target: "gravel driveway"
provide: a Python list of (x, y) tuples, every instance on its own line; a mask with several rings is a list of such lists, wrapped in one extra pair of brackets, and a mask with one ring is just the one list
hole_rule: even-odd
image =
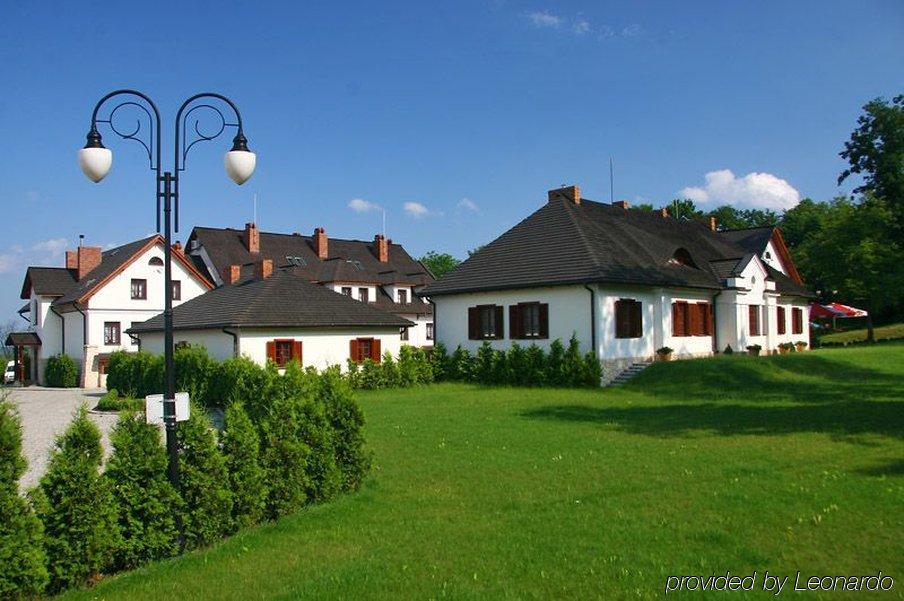
[[(17, 408), (23, 425), (23, 453), (28, 463), (28, 469), (20, 481), (20, 489), (24, 491), (36, 486), (46, 468), (48, 455), (56, 437), (64, 430), (77, 410), (83, 403), (87, 404), (89, 410), (94, 408), (104, 390), (56, 389), (36, 387), (9, 388), (9, 399)], [(98, 414), (89, 413), (89, 417), (101, 428), (105, 457), (109, 454), (109, 445), (108, 434), (117, 419), (116, 413)]]

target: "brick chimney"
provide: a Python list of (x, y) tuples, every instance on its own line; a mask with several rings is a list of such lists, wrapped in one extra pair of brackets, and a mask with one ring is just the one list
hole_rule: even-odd
[(78, 279), (80, 280), (86, 275), (100, 265), (102, 258), (102, 251), (101, 247), (80, 246), (77, 251), (77, 263)]
[(78, 268), (78, 256), (77, 251), (66, 251), (65, 256), (65, 265), (66, 269), (70, 269), (75, 270)]
[(323, 227), (315, 228), (313, 238), (314, 250), (320, 260), (324, 260), (328, 258), (328, 238)]
[(182, 241), (176, 241), (172, 246), (172, 250), (175, 252), (182, 254), (183, 252), (183, 248), (181, 242)]
[(254, 268), (254, 275), (255, 279), (265, 279), (271, 276), (273, 271), (273, 263), (272, 259), (263, 259), (256, 262)]
[(663, 218), (668, 218), (669, 215), (668, 210), (666, 207), (662, 207), (660, 210), (661, 216)]
[(222, 278), (225, 284), (234, 284), (240, 279), (241, 269), (239, 265), (227, 265), (223, 270)]
[(381, 234), (377, 234), (374, 240), (376, 247), (377, 253), (377, 257), (379, 261), (384, 263), (389, 261), (389, 243), (387, 239)]
[(576, 204), (580, 204), (581, 200), (581, 192), (579, 186), (575, 185), (554, 189), (548, 191), (548, 200), (550, 201), (565, 199), (573, 202)]
[(709, 224), (710, 228), (713, 232), (717, 231), (717, 221), (715, 217), (711, 216), (709, 220)]
[(622, 208), (623, 209), (627, 210), (630, 206), (629, 201), (625, 200), (619, 200), (621, 201), (616, 201), (612, 203), (613, 206)]
[(245, 223), (245, 227), (243, 239), (247, 250), (252, 253), (259, 253), (260, 251), (259, 230), (254, 222)]

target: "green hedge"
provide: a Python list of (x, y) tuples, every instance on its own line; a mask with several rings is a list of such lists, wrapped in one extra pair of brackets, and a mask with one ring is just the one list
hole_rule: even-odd
[(58, 354), (48, 358), (45, 370), (45, 385), (49, 387), (55, 387), (66, 388), (78, 386), (78, 369), (74, 360), (66, 354)]

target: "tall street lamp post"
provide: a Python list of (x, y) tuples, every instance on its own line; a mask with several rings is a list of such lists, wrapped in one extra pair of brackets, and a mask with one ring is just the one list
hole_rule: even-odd
[[(160, 114), (154, 102), (142, 92), (124, 89), (109, 93), (98, 102), (93, 111), (86, 145), (78, 152), (78, 161), (83, 172), (92, 182), (99, 183), (108, 173), (112, 164), (112, 152), (103, 145), (97, 124), (105, 124), (122, 139), (137, 141), (144, 147), (156, 180), (156, 215), (157, 233), (161, 228), (161, 207), (165, 241), (164, 280), (164, 336), (165, 382), (163, 408), (167, 450), (169, 459), (168, 476), (174, 487), (178, 485), (178, 459), (176, 437), (175, 376), (173, 353), (172, 288), (172, 239), (171, 214), (175, 212), (175, 232), (179, 232), (179, 174), (184, 171), (187, 154), (196, 143), (215, 139), (228, 128), (236, 128), (232, 149), (225, 154), (224, 160), (226, 173), (235, 183), (241, 185), (252, 176), (256, 163), (256, 155), (248, 149), (247, 140), (244, 135), (241, 115), (235, 104), (225, 96), (215, 93), (203, 93), (192, 96), (183, 103), (176, 114), (175, 126), (173, 171), (162, 171), (161, 158), (161, 125)], [(139, 116), (133, 129), (121, 129), (116, 120), (117, 114), (122, 109), (132, 110)], [(213, 128), (209, 131), (202, 131), (199, 118), (203, 114), (215, 119)], [(229, 108), (234, 115), (234, 121), (228, 120), (221, 110), (221, 106)], [(103, 119), (98, 116), (108, 103), (112, 106)], [(196, 117), (189, 132), (186, 128), (193, 113)], [(141, 131), (145, 121), (148, 125), (147, 131)]]

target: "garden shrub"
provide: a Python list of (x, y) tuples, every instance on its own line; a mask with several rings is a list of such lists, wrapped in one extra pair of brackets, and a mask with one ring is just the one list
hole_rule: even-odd
[(177, 439), (179, 443), (179, 492), (184, 503), (182, 515), (182, 531), (187, 549), (192, 549), (207, 545), (223, 537), (231, 528), (231, 518), (233, 501), (224, 457), (218, 448), (216, 434), (204, 409), (194, 402), (191, 406), (189, 419), (177, 424)]
[(434, 380), (439, 381), (454, 379), (450, 371), (450, 359), (447, 353), (447, 349), (443, 343), (437, 341), (429, 354), (428, 358)]
[(205, 347), (198, 345), (188, 345), (176, 349), (174, 355), (175, 379), (176, 391), (189, 393), (189, 399), (205, 406), (211, 405), (208, 398), (210, 380), (214, 375), (213, 370), (214, 362), (209, 355)]
[(411, 356), (414, 364), (418, 384), (428, 384), (435, 381), (434, 367), (426, 351), (421, 348), (412, 348)]
[(409, 386), (413, 383), (403, 383), (400, 365), (396, 363), (391, 353), (387, 350), (383, 356), (380, 364), (381, 372), (380, 382), (378, 387), (383, 388), (395, 388), (401, 386)]
[(360, 366), (360, 376), (358, 380), (360, 388), (365, 389), (376, 389), (383, 388), (384, 379), (383, 375), (383, 371), (380, 364), (376, 363), (370, 359), (365, 359)]
[(261, 448), (260, 463), (269, 487), (265, 505), (265, 517), (272, 519), (298, 510), (305, 505), (309, 488), (307, 465), (310, 449), (306, 443), (299, 438), (301, 413), (300, 405), (306, 400), (302, 394), (290, 395), (272, 387), (272, 392), (259, 399), (257, 412), (249, 411), (259, 430)]
[(259, 402), (272, 380), (273, 372), (264, 369), (245, 356), (230, 358), (211, 367), (212, 374), (208, 391), (208, 404), (215, 406), (227, 407), (234, 402), (243, 402), (250, 412), (252, 404)]
[(565, 349), (560, 339), (556, 339), (551, 344), (548, 356), (546, 360), (546, 379), (550, 386), (562, 386), (565, 382), (565, 372), (564, 368), (565, 358)]
[(542, 349), (534, 343), (527, 350), (525, 354), (525, 374), (523, 379), (515, 383), (515, 385), (523, 385), (539, 387), (547, 385), (548, 378), (546, 357)]
[(307, 502), (317, 502), (329, 499), (340, 491), (342, 483), (342, 475), (337, 465), (333, 437), (333, 430), (326, 413), (324, 404), (317, 394), (316, 400), (309, 397), (300, 401), (299, 409), (300, 413), (298, 438), (308, 446), (309, 452), (306, 463)]
[(398, 363), (398, 379), (395, 386), (410, 387), (419, 384), (420, 376), (420, 369), (418, 364), (418, 360), (414, 352), (414, 348), (408, 345), (400, 347)]
[(565, 351), (562, 370), (562, 385), (569, 387), (574, 387), (582, 385), (584, 365), (583, 364), (583, 358), (580, 352), (579, 343), (575, 334), (573, 334)]
[(526, 384), (529, 379), (527, 355), (526, 350), (514, 340), (506, 353), (506, 361), (498, 381), (514, 386)]
[(238, 529), (261, 522), (266, 501), (267, 489), (263, 470), (260, 464), (260, 441), (258, 432), (241, 402), (233, 402), (225, 411), (223, 438), (223, 452), (225, 456), (230, 488), (233, 494), (232, 516), (234, 527)]
[(45, 370), (45, 385), (49, 387), (67, 388), (78, 386), (78, 369), (74, 360), (66, 354), (58, 354), (48, 358)]
[(350, 386), (342, 377), (337, 367), (326, 370), (321, 374), (319, 396), (325, 406), (326, 415), (333, 430), (333, 444), (337, 466), (341, 475), (341, 490), (354, 490), (358, 488), (371, 467), (371, 454), (366, 450), (363, 430), (364, 416), (360, 407), (355, 401)]
[(99, 400), (94, 410), (103, 411), (121, 411), (125, 410), (134, 411), (143, 411), (145, 407), (145, 403), (144, 399), (137, 399), (129, 397), (120, 396), (118, 391), (114, 388), (110, 388)]
[(18, 494), (18, 481), (26, 469), (27, 464), (22, 454), (22, 434), (21, 423), (12, 405), (4, 394), (0, 399), (0, 517), (0, 587), (0, 598), (33, 597), (39, 595), (47, 584), (48, 576), (45, 564), (46, 558), (43, 546), (43, 527), (26, 501)]
[(116, 389), (123, 397), (142, 398), (151, 394), (159, 394), (163, 392), (164, 384), (164, 360), (162, 356), (155, 355), (142, 351), (133, 353), (124, 351), (111, 352), (107, 367), (107, 389)]
[(600, 386), (602, 375), (602, 367), (594, 351), (587, 351), (583, 358), (583, 378), (581, 385), (589, 387), (596, 387)]
[(454, 381), (460, 381), (465, 382), (475, 380), (476, 376), (473, 373), (474, 362), (469, 351), (463, 348), (459, 345), (450, 358), (448, 372), (448, 378)]
[(482, 384), (491, 384), (496, 381), (497, 375), (495, 367), (497, 362), (494, 351), (489, 342), (485, 341), (477, 351), (475, 359), (475, 364), (471, 372), (473, 379)]
[(32, 498), (38, 517), (44, 525), (44, 537), (47, 566), (50, 578), (49, 592), (57, 592), (69, 587), (87, 584), (110, 566), (114, 552), (120, 545), (117, 512), (108, 480), (99, 473), (102, 460), (101, 435), (96, 425), (89, 420), (86, 407), (82, 406), (71, 423), (55, 443), (45, 475), (41, 479), (39, 487), (33, 491)]
[(121, 415), (110, 435), (112, 453), (104, 476), (110, 483), (117, 510), (121, 541), (114, 554), (114, 567), (118, 569), (134, 568), (149, 561), (174, 556), (179, 552), (179, 533), (174, 513), (181, 511), (182, 500), (167, 478), (168, 459), (158, 427), (145, 422), (143, 415), (129, 412)]

